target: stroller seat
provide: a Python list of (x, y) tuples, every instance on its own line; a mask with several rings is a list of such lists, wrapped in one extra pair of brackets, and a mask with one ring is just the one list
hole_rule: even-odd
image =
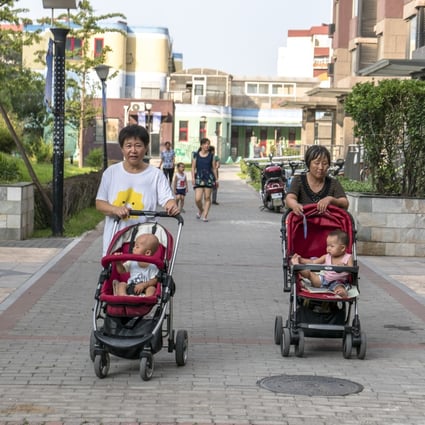
[[(119, 274), (116, 268), (116, 262), (120, 261), (124, 262), (128, 260), (151, 263), (156, 265), (160, 271), (166, 272), (173, 245), (173, 241), (171, 235), (161, 226), (156, 223), (149, 223), (138, 224), (117, 233), (110, 245), (108, 252), (101, 260), (102, 266), (110, 269), (110, 276), (102, 287), (100, 295), (100, 300), (106, 303), (106, 311), (110, 316), (119, 317), (130, 317), (143, 316), (150, 312), (153, 306), (158, 303), (162, 293), (162, 285), (159, 279), (157, 283), (155, 294), (151, 296), (139, 296), (135, 295), (119, 296), (113, 294), (113, 280), (128, 282), (129, 273)], [(131, 253), (134, 241), (140, 234), (151, 233), (156, 235), (160, 243), (156, 252), (151, 256), (137, 255)]]

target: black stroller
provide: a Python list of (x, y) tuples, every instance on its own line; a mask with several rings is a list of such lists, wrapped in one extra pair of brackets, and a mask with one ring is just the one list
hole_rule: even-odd
[[(107, 253), (102, 259), (102, 269), (95, 294), (95, 302), (93, 310), (93, 328), (90, 340), (90, 357), (93, 362), (96, 375), (100, 378), (106, 378), (110, 364), (110, 354), (127, 359), (138, 359), (140, 363), (140, 375), (143, 380), (150, 380), (154, 370), (154, 354), (162, 349), (165, 337), (167, 341), (168, 352), (175, 352), (175, 359), (178, 366), (186, 365), (188, 350), (188, 335), (186, 330), (173, 330), (173, 298), (175, 291), (175, 285), (172, 275), (183, 222), (182, 216), (170, 217), (166, 212), (142, 211), (132, 211), (131, 215), (145, 216), (148, 221), (129, 226), (115, 233), (110, 243)], [(128, 279), (128, 273), (119, 275), (115, 262), (128, 260), (142, 261), (154, 264), (158, 267), (159, 271), (155, 294), (151, 296), (113, 295), (113, 280), (125, 281)], [(159, 249), (151, 256), (131, 254), (136, 237), (144, 233), (151, 233), (156, 235), (159, 241)], [(170, 232), (154, 220), (158, 217), (178, 220), (175, 242)]]
[[(326, 213), (320, 214), (315, 204), (304, 206), (304, 216), (296, 216), (292, 211), (288, 211), (283, 215), (281, 232), (282, 238), (284, 292), (290, 292), (290, 302), (288, 318), (283, 326), (283, 316), (276, 316), (275, 320), (274, 339), (276, 344), (280, 344), (281, 354), (285, 357), (289, 355), (291, 345), (295, 346), (295, 356), (303, 357), (305, 337), (342, 338), (343, 357), (347, 359), (351, 357), (353, 347), (355, 347), (358, 359), (364, 359), (366, 352), (366, 334), (361, 330), (358, 309), (358, 271), (355, 239), (356, 233), (352, 216), (346, 211), (340, 208), (329, 206)], [(295, 252), (306, 258), (321, 257), (326, 246), (326, 238), (329, 232), (336, 229), (343, 229), (349, 236), (350, 241), (347, 252), (352, 254), (354, 263), (353, 267), (304, 264), (291, 265), (290, 258)], [(305, 286), (299, 272), (304, 269), (319, 272), (323, 271), (348, 272), (351, 286), (347, 298), (342, 298), (332, 292), (314, 292), (315, 288), (309, 288)]]

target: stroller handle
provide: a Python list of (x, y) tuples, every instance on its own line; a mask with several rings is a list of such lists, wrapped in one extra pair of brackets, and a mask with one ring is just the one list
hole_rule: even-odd
[[(152, 218), (154, 217), (169, 218), (173, 218), (177, 220), (180, 226), (184, 224), (184, 220), (180, 213), (175, 216), (171, 216), (165, 211), (159, 211), (137, 210), (130, 210), (129, 215), (138, 216), (144, 216)], [(116, 219), (117, 223), (120, 219), (118, 216)]]

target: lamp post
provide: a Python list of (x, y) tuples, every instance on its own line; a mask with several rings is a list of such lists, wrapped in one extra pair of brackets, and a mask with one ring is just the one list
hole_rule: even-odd
[(110, 67), (106, 65), (101, 64), (94, 68), (101, 82), (102, 88), (102, 110), (103, 132), (103, 168), (105, 171), (108, 166), (107, 141), (106, 132), (106, 82), (109, 72)]
[[(54, 38), (54, 83), (53, 112), (54, 116), (53, 137), (53, 171), (52, 194), (52, 202), (53, 206), (51, 227), (53, 236), (63, 236), (63, 194), (64, 172), (64, 150), (65, 128), (65, 63), (66, 39), (69, 29), (59, 28), (50, 28)], [(76, 0), (43, 0), (43, 8), (52, 8), (52, 26), (53, 24), (53, 10), (60, 8), (70, 9), (77, 9)]]
[(150, 137), (151, 129), (151, 116), (152, 104), (150, 103), (145, 103), (145, 109), (148, 115), (147, 116), (147, 130)]
[[(146, 128), (149, 135), (149, 139), (151, 143), (151, 116), (152, 104), (150, 103), (145, 103), (145, 109), (147, 113), (147, 123)], [(149, 150), (147, 153), (147, 158), (145, 155), (146, 160), (144, 161), (148, 163), (150, 162), (150, 148), (149, 146)]]

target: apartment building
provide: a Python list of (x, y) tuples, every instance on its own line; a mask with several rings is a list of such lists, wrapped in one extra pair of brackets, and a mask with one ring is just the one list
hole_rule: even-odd
[(425, 1), (421, 0), (333, 0), (333, 17), (329, 33), (332, 40), (332, 60), (329, 66), (331, 82), (331, 87), (327, 89), (316, 88), (309, 93), (312, 98), (322, 97), (335, 100), (335, 110), (334, 123), (335, 141), (344, 145), (346, 152), (350, 145), (355, 145), (352, 120), (344, 115), (344, 99), (356, 83), (368, 81), (378, 81), (384, 78), (425, 78)]
[(309, 29), (289, 29), (287, 35), (287, 46), (278, 48), (278, 57), (277, 74), (281, 77), (296, 77), (317, 78), (321, 81), (321, 86), (325, 87), (329, 85), (328, 66), (330, 60), (331, 46), (331, 42), (328, 35), (329, 29), (327, 23), (320, 26), (314, 26)]
[[(267, 153), (286, 146), (299, 146), (305, 138), (303, 122), (305, 115), (300, 105), (310, 101), (306, 93), (326, 79), (318, 73), (327, 68), (324, 58), (327, 54), (317, 39), (324, 31), (322, 27), (310, 40), (312, 47), (311, 71), (308, 76), (265, 78), (239, 78), (217, 69), (184, 69), (183, 55), (172, 51), (171, 37), (166, 27), (128, 26), (126, 22), (101, 24), (105, 31), (83, 42), (89, 43), (89, 56), (95, 58), (106, 45), (112, 50), (106, 55), (105, 64), (111, 67), (110, 77), (107, 81), (107, 131), (108, 155), (112, 160), (121, 158), (116, 142), (118, 131), (128, 123), (136, 122), (148, 127), (151, 137), (151, 156), (158, 156), (165, 141), (171, 141), (174, 145), (178, 160), (189, 161), (192, 152), (198, 148), (200, 137), (208, 137), (217, 148), (217, 153), (222, 161), (252, 155), (253, 142), (258, 139)], [(96, 88), (95, 94), (98, 98), (99, 116), (94, 126), (86, 129), (83, 147), (83, 157), (103, 143), (103, 125), (100, 113), (100, 83), (94, 69), (87, 76), (88, 83)], [(24, 66), (45, 73), (44, 64), (35, 60), (37, 52), (47, 49), (48, 39), (52, 36), (49, 26), (30, 25), (24, 28), (25, 32), (41, 30), (41, 42), (37, 45), (25, 46), (23, 52)], [(82, 41), (71, 32), (67, 39), (67, 61), (78, 61)], [(329, 139), (330, 135), (315, 126), (315, 141), (321, 133)], [(323, 112), (325, 124), (329, 127), (327, 118)]]

